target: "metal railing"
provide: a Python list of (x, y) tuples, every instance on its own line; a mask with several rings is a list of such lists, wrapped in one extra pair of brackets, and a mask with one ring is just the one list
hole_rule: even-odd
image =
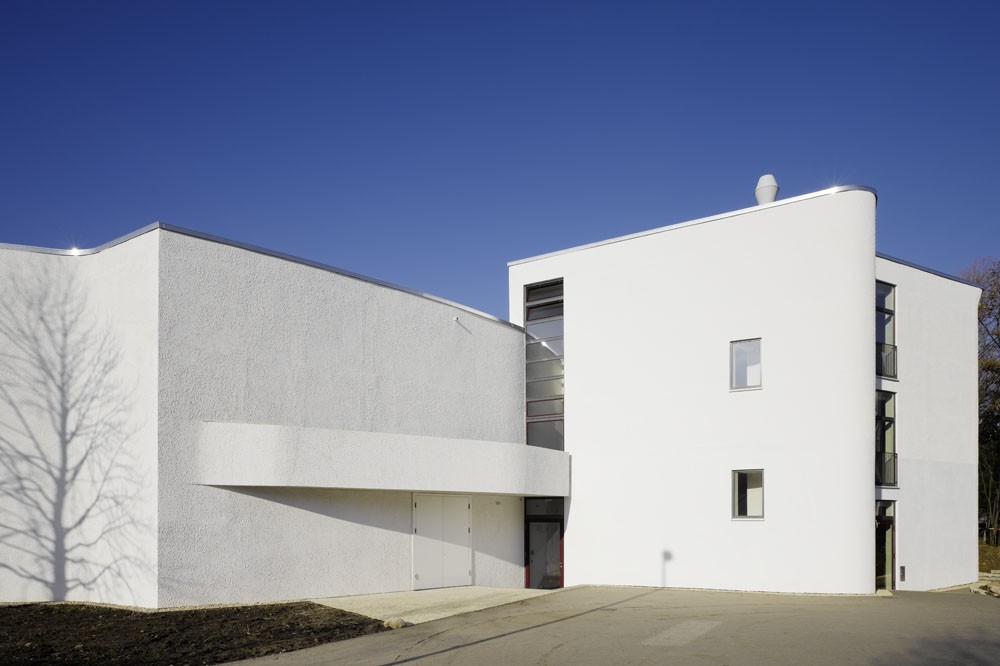
[(885, 343), (877, 342), (876, 347), (875, 359), (876, 367), (876, 375), (884, 377), (893, 378), (897, 378), (897, 346)]
[(875, 456), (875, 486), (897, 486), (897, 454), (893, 452), (876, 451)]

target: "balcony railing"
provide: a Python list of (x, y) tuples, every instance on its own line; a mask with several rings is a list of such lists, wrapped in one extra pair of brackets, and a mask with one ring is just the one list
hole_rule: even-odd
[(893, 452), (876, 451), (875, 456), (875, 486), (897, 486), (897, 454)]
[(897, 349), (895, 345), (885, 343), (877, 342), (876, 347), (875, 359), (876, 365), (876, 375), (884, 377), (893, 378), (897, 378)]

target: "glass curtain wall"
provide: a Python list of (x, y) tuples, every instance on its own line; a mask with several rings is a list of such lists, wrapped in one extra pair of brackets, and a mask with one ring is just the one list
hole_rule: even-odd
[(527, 444), (557, 450), (564, 450), (564, 352), (563, 329), (563, 284), (561, 280), (526, 286), (525, 293), (525, 318), (526, 338), (525, 353), (526, 375), (526, 431)]

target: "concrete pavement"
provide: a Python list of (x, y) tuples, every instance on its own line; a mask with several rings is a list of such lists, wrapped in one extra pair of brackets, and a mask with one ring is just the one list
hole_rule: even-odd
[(578, 587), (468, 614), (441, 619), (401, 629), (243, 663), (256, 665), (301, 666), (328, 664), (704, 664), (737, 666), (752, 665), (837, 665), (1000, 664), (1000, 600), (965, 592), (931, 593), (898, 592), (892, 597), (844, 597), (779, 595), (619, 587)]
[(553, 590), (498, 588), (479, 586), (457, 587), (427, 590), (317, 599), (310, 600), (316, 603), (382, 620), (401, 618), (412, 625), (502, 605), (550, 593)]

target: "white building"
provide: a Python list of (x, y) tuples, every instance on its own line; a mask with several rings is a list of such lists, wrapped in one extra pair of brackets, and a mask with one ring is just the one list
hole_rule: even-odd
[(977, 287), (875, 253), (875, 191), (857, 186), (832, 189), (510, 263), (511, 320), (527, 325), (527, 443), (563, 449), (572, 455), (572, 490), (564, 512), (564, 583), (596, 583), (794, 592), (872, 593), (877, 586), (924, 590), (967, 583), (977, 579)]
[(976, 579), (976, 287), (874, 253), (875, 197), (871, 189), (843, 187), (512, 263), (510, 324), (446, 301), (307, 261), (160, 224), (86, 252), (0, 245), (0, 563), (0, 600), (85, 599), (150, 607), (305, 598), (461, 585), (549, 587), (584, 583), (872, 594), (876, 586), (929, 590)]
[[(523, 519), (525, 496), (569, 494), (569, 459), (565, 453), (523, 446), (523, 332), (517, 327), (451, 303), (287, 257), (156, 224), (96, 250), (80, 253), (5, 246), (0, 251), (4, 282), (0, 332), (13, 357), (0, 360), (0, 462), (3, 472), (0, 500), (0, 599), (90, 599), (149, 607), (288, 599), (457, 585), (524, 586)], [(53, 502), (65, 493), (65, 510)]]

